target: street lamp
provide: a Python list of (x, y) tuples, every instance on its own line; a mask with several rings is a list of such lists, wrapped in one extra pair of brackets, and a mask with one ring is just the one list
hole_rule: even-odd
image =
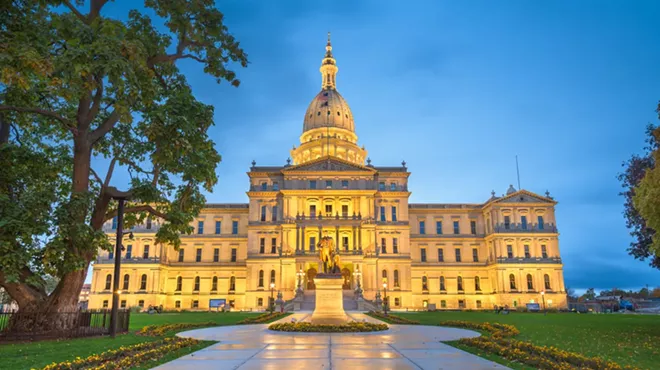
[(270, 287), (271, 291), (270, 304), (270, 313), (272, 314), (274, 310), (274, 299), (273, 295), (274, 293), (275, 283), (271, 282)]
[[(119, 297), (121, 293), (119, 289), (120, 279), (121, 255), (122, 250), (123, 228), (124, 203), (129, 197), (118, 197), (113, 199), (118, 200), (117, 219), (116, 244), (115, 249), (115, 258), (113, 282), (113, 292), (111, 314), (110, 337), (115, 338), (117, 329), (118, 319)], [(132, 232), (128, 235), (132, 239), (133, 237)]]
[(384, 297), (383, 301), (383, 306), (384, 314), (387, 315), (388, 304), (387, 289), (387, 283), (383, 283)]
[(302, 285), (302, 282), (304, 277), (304, 273), (302, 268), (297, 272), (298, 282), (298, 289), (301, 289)]
[(357, 284), (356, 285), (355, 294), (357, 298), (361, 298), (362, 296), (361, 279), (362, 274), (358, 266), (353, 274)]
[(542, 306), (544, 313), (545, 316), (547, 313), (545, 309), (545, 300), (544, 295), (545, 297), (545, 291), (541, 291), (542, 301), (543, 306)]

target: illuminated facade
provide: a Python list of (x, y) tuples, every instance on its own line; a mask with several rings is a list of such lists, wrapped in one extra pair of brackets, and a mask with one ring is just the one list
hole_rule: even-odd
[[(160, 223), (156, 220), (131, 230), (135, 239), (126, 239), (120, 280), (122, 306), (163, 306), (167, 309), (208, 309), (210, 300), (223, 299), (235, 309), (265, 309), (273, 293), (281, 292), (284, 300), (293, 299), (299, 280), (307, 295), (314, 294), (314, 277), (319, 270), (316, 244), (322, 236), (332, 236), (341, 254), (346, 293), (350, 298), (359, 277), (365, 298), (372, 299), (387, 283), (387, 295), (391, 309), (422, 309), (432, 303), (439, 309), (492, 309), (494, 305), (511, 307), (542, 302), (542, 292), (546, 307), (566, 308), (563, 267), (560, 257), (553, 198), (510, 187), (505, 195), (491, 197), (483, 203), (465, 204), (409, 203), (408, 172), (405, 162), (398, 166), (382, 167), (371, 164), (364, 147), (359, 146), (352, 114), (347, 103), (336, 89), (337, 67), (329, 40), (321, 67), (322, 89), (306, 110), (300, 145), (291, 150), (291, 159), (283, 166), (258, 166), (253, 162), (249, 172), (248, 204), (208, 204), (196, 219), (193, 234), (183, 236), (180, 250), (153, 242)], [(102, 250), (93, 268), (90, 308), (101, 308), (111, 303), (112, 254)], [(115, 226), (110, 220), (104, 228), (114, 244)]]

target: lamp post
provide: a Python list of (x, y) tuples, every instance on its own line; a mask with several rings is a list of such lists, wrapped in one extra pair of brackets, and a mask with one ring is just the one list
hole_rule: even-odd
[(545, 297), (545, 291), (541, 291), (542, 301), (543, 306), (542, 306), (544, 313), (545, 316), (547, 313), (545, 309), (545, 300), (544, 295)]
[[(119, 297), (121, 293), (119, 289), (120, 279), (121, 257), (121, 253), (123, 249), (122, 243), (123, 235), (124, 202), (129, 198), (126, 197), (119, 197), (115, 198), (118, 202), (117, 217), (117, 225), (116, 238), (114, 271), (113, 282), (113, 291), (110, 326), (110, 334), (111, 338), (115, 338), (117, 329), (118, 319)], [(132, 233), (130, 233), (131, 240), (133, 237)]]
[(383, 310), (385, 315), (387, 315), (388, 306), (387, 287), (387, 283), (383, 283), (384, 296), (383, 303)]
[(274, 293), (275, 283), (271, 283), (270, 286), (271, 291), (271, 295), (269, 304), (270, 308), (270, 313), (272, 314), (274, 310), (274, 296), (273, 298)]

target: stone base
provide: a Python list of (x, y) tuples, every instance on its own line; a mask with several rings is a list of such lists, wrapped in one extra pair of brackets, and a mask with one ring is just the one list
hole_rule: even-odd
[(343, 290), (342, 288), (344, 281), (341, 275), (329, 274), (318, 274), (314, 280), (316, 291), (316, 305), (310, 321), (314, 324), (329, 324), (336, 325), (348, 323), (349, 319), (343, 308)]

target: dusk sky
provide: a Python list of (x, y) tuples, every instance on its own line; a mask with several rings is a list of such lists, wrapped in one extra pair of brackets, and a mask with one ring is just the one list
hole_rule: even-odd
[[(246, 174), (253, 159), (260, 165), (284, 165), (293, 145), (299, 144), (305, 110), (321, 87), (320, 66), (328, 30), (332, 32), (333, 52), (339, 68), (336, 87), (351, 107), (360, 144), (365, 146), (374, 165), (398, 165), (405, 160), (410, 171), (411, 203), (483, 203), (494, 189), (499, 196), (516, 180), (515, 155), (519, 157), (521, 187), (542, 195), (547, 189), (558, 202), (557, 215), (566, 286), (576, 289), (638, 289), (645, 285), (660, 286), (660, 272), (626, 254), (630, 239), (622, 213), (624, 205), (617, 176), (623, 162), (643, 147), (645, 125), (658, 122), (656, 110), (660, 94), (660, 1), (561, 1), (541, 2), (519, 1), (257, 1), (237, 0), (217, 2), (226, 17), (226, 24), (248, 54), (250, 67), (237, 71), (242, 83), (239, 89), (217, 84), (194, 63), (180, 64), (200, 101), (215, 105), (215, 125), (210, 132), (223, 159), (217, 170), (219, 179), (207, 202), (247, 202), (248, 178)], [(120, 1), (106, 5), (109, 17), (126, 13), (136, 2)]]

